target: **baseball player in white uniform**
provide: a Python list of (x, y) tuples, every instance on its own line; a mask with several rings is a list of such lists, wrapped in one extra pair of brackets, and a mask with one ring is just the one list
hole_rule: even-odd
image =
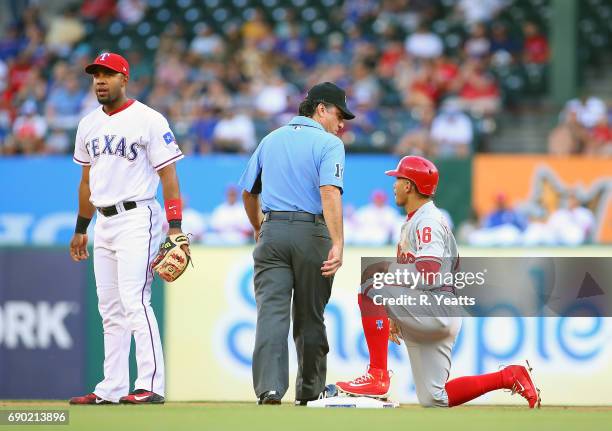
[[(388, 339), (399, 344), (402, 337), (407, 347), (419, 402), (423, 406), (450, 407), (462, 404), (492, 390), (508, 389), (525, 397), (531, 409), (540, 403), (539, 393), (534, 384), (527, 368), (519, 365), (511, 365), (496, 372), (483, 375), (462, 377), (448, 381), (451, 364), (451, 352), (461, 325), (461, 318), (444, 305), (438, 305), (437, 296), (456, 300), (454, 286), (443, 284), (447, 278), (435, 275), (452, 273), (457, 270), (459, 258), (456, 242), (444, 216), (431, 200), (438, 184), (438, 170), (432, 162), (421, 157), (407, 156), (402, 159), (395, 170), (387, 171), (387, 175), (396, 177), (394, 188), (396, 204), (405, 208), (408, 217), (402, 227), (395, 263), (381, 262), (371, 265), (364, 271), (358, 300), (362, 318), (362, 322), (370, 356), (370, 364), (365, 374), (351, 381), (336, 382), (337, 388), (344, 393), (357, 396), (386, 397), (390, 387), (390, 377), (387, 367)], [(374, 285), (375, 273), (395, 273), (397, 269), (421, 276), (412, 288), (398, 283)]]
[[(104, 378), (90, 394), (70, 399), (70, 404), (149, 403), (163, 403), (165, 394), (163, 351), (157, 321), (150, 303), (153, 274), (151, 264), (162, 238), (163, 212), (155, 197), (161, 179), (169, 234), (181, 233), (181, 205), (179, 187), (174, 163), (183, 157), (166, 119), (159, 113), (138, 101), (126, 98), (126, 88), (129, 78), (129, 64), (122, 56), (112, 53), (102, 53), (84, 70), (93, 76), (94, 90), (101, 106), (84, 117), (78, 126), (73, 160), (82, 166), (82, 176), (79, 188), (79, 211), (74, 235), (70, 245), (71, 258), (76, 261), (87, 259), (87, 227), (97, 209), (98, 214), (94, 230), (94, 266), (99, 308), (104, 328)], [(133, 392), (129, 393), (129, 356), (132, 333), (135, 339), (138, 373)]]

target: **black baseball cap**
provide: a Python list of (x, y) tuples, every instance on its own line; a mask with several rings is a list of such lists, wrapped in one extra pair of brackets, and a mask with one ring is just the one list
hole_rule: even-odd
[(344, 119), (349, 120), (354, 119), (355, 115), (351, 112), (346, 105), (346, 96), (345, 91), (333, 83), (329, 82), (325, 82), (313, 86), (308, 92), (306, 99), (315, 102), (323, 102), (335, 105), (342, 113)]

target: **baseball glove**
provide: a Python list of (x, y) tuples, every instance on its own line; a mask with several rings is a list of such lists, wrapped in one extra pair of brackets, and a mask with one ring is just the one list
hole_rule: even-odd
[[(186, 269), (191, 260), (188, 247), (190, 242), (186, 234), (180, 233), (167, 236), (160, 246), (158, 253), (151, 265), (152, 270), (158, 273), (161, 278), (168, 282), (174, 281), (181, 276)], [(183, 248), (184, 244), (188, 246)]]

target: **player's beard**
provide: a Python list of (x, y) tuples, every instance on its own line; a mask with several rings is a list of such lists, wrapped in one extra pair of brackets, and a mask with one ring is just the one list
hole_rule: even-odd
[(114, 103), (118, 98), (117, 96), (113, 96), (111, 92), (107, 90), (106, 95), (102, 96), (101, 96), (97, 94), (96, 95), (98, 102), (102, 105), (110, 105)]

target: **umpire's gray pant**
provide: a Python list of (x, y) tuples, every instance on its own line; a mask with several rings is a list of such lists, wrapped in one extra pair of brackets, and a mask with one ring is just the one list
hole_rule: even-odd
[[(288, 369), (288, 335), (290, 324), (290, 309), (293, 317), (293, 336), (297, 350), (298, 368), (296, 383), (296, 400), (315, 399), (324, 388), (326, 376), (326, 356), (329, 350), (324, 319), (324, 309), (330, 297), (333, 279), (321, 276), (321, 265), (326, 260), (332, 244), (326, 225), (319, 222), (272, 220), (264, 222), (259, 239), (253, 254), (255, 265), (254, 285), (257, 308), (256, 336), (252, 367), (254, 390), (258, 397), (267, 391), (276, 390), (282, 397), (287, 392), (289, 380)], [(293, 294), (293, 307), (291, 302)]]

